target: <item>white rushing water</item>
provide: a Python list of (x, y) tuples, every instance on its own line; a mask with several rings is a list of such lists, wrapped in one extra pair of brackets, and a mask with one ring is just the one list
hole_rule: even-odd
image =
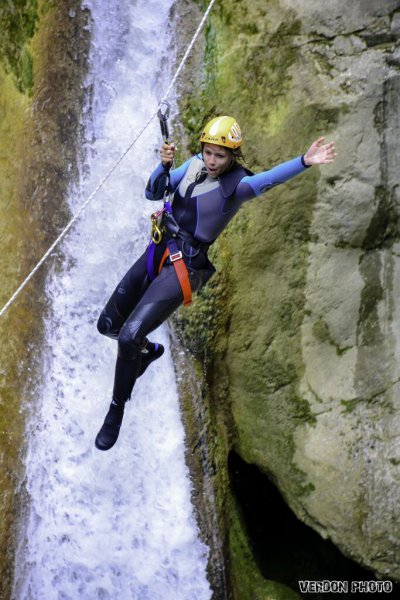
[[(120, 278), (145, 247), (149, 233), (148, 216), (155, 206), (144, 199), (144, 185), (156, 162), (155, 143), (161, 138), (156, 120), (100, 192), (63, 243), (64, 271), (53, 273), (46, 287), (53, 311), (46, 325), (46, 346), (43, 351), (43, 385), (28, 429), (29, 441), (26, 462), (26, 482), (30, 503), (16, 558), (13, 600), (162, 600), (209, 600), (211, 593), (205, 572), (208, 550), (199, 539), (190, 498), (190, 479), (184, 460), (184, 438), (166, 328), (162, 328), (149, 337), (166, 345), (166, 354), (146, 372), (135, 387), (132, 401), (128, 404), (118, 444), (107, 453), (96, 450), (93, 442), (110, 403), (117, 343), (99, 335), (96, 329), (97, 316)], [(88, 155), (83, 192), (71, 196), (71, 211), (75, 211), (130, 143), (156, 107), (166, 83), (159, 67), (168, 42), (166, 31), (171, 0), (85, 0), (92, 14), (92, 35), (91, 70), (93, 114), (87, 113)]]

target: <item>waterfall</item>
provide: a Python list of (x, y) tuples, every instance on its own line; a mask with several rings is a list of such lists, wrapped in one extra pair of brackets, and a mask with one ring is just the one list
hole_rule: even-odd
[[(149, 214), (157, 207), (144, 199), (144, 186), (157, 161), (156, 144), (161, 138), (155, 121), (97, 195), (62, 244), (63, 268), (53, 268), (45, 288), (51, 308), (46, 324), (46, 343), (42, 351), (42, 381), (27, 429), (26, 481), (29, 503), (16, 555), (13, 600), (162, 600), (209, 600), (212, 594), (206, 577), (207, 547), (200, 541), (191, 503), (190, 477), (184, 459), (184, 439), (167, 329), (161, 328), (149, 337), (166, 345), (166, 353), (138, 382), (127, 408), (118, 444), (107, 453), (96, 450), (93, 442), (110, 403), (117, 343), (96, 333), (97, 316), (127, 268), (143, 252), (149, 233)], [(141, 126), (156, 109), (166, 80), (161, 64), (169, 43), (167, 23), (172, 0), (85, 0), (84, 4), (91, 12), (92, 47), (87, 85), (91, 91), (84, 120), (87, 142), (80, 189), (71, 190), (70, 206), (72, 214), (128, 146)]]

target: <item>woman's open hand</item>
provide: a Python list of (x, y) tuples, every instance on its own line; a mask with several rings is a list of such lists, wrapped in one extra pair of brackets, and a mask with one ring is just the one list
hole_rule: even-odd
[(315, 165), (320, 164), (328, 164), (333, 162), (336, 156), (334, 142), (324, 144), (325, 139), (324, 137), (320, 137), (313, 143), (304, 155), (304, 161), (307, 166)]

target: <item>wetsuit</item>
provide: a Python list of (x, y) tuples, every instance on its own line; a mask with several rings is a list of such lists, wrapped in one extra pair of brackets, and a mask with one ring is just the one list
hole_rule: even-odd
[[(207, 249), (223, 230), (245, 202), (303, 172), (306, 168), (303, 157), (299, 157), (259, 174), (253, 174), (237, 163), (227, 172), (215, 179), (208, 176), (201, 155), (196, 155), (171, 172), (160, 163), (150, 177), (145, 193), (148, 200), (162, 200), (168, 184), (173, 197), (172, 212), (173, 222), (181, 232), (176, 241), (187, 266), (192, 290), (196, 291), (208, 280), (215, 270), (207, 258)], [(118, 353), (113, 394), (113, 404), (122, 407), (130, 396), (136, 379), (146, 367), (146, 336), (169, 317), (183, 301), (183, 293), (174, 268), (170, 261), (166, 261), (158, 275), (158, 267), (165, 250), (168, 236), (166, 234), (159, 245), (151, 243), (143, 254), (121, 280), (101, 314), (98, 323), (98, 332), (118, 340)]]

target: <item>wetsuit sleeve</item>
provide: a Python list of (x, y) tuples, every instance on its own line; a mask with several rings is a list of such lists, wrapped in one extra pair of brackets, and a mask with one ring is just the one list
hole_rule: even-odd
[(170, 191), (173, 193), (177, 188), (180, 182), (187, 170), (191, 159), (188, 160), (177, 168), (170, 170), (166, 168), (160, 163), (152, 173), (146, 186), (145, 195), (148, 200), (162, 200), (168, 184), (168, 175), (170, 182)]
[(274, 187), (289, 180), (299, 174), (305, 171), (308, 167), (304, 162), (303, 156), (298, 157), (283, 163), (267, 171), (253, 175), (244, 177), (238, 185), (236, 192), (236, 199), (243, 202), (261, 194)]

